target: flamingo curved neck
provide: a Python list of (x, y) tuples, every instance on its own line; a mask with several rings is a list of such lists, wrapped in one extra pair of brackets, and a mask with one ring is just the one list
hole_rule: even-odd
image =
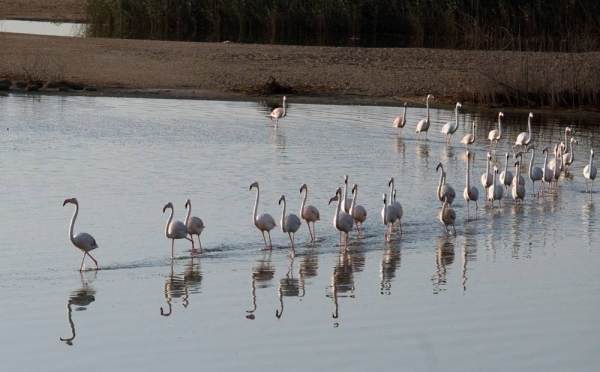
[(439, 183), (438, 188), (438, 197), (441, 201), (442, 199), (442, 195), (441, 193), (442, 185), (444, 181), (444, 175), (443, 166), (441, 171)]
[(502, 130), (502, 117), (503, 116), (499, 115), (498, 120), (498, 135), (501, 136)]
[(528, 129), (529, 137), (527, 142), (528, 144), (531, 140), (532, 136), (531, 117), (532, 116), (529, 116), (528, 121)]
[(347, 195), (348, 184), (349, 183), (345, 182), (345, 185), (343, 193), (343, 197), (342, 197), (344, 204), (344, 208), (345, 210)]
[(469, 191), (470, 189), (470, 162), (468, 158), (467, 159), (467, 164), (466, 181), (466, 186)]
[(353, 216), (354, 209), (356, 204), (357, 192), (357, 190), (354, 190), (351, 204), (349, 212), (350, 215)]
[(255, 224), (257, 217), (257, 212), (259, 200), (259, 189), (257, 185), (256, 189), (257, 191), (256, 195), (255, 204), (253, 210), (253, 221)]
[(429, 122), (430, 115), (429, 114), (429, 95), (426, 100), (427, 113), (426, 114), (426, 121)]
[(305, 205), (307, 198), (307, 193), (308, 193), (307, 189), (302, 190), (304, 191), (303, 194), (304, 194), (300, 208), (300, 216), (302, 216), (305, 206)]
[(282, 213), (281, 220), (280, 222), (282, 231), (286, 231), (285, 215), (286, 209), (286, 201), (284, 198), (282, 201), (283, 206), (282, 207)]
[[(590, 154), (589, 166), (590, 170), (590, 172), (593, 166), (593, 154)], [(76, 212), (74, 217), (75, 219), (76, 214)]]
[(406, 123), (406, 118), (407, 110), (406, 106), (404, 106), (403, 117), (402, 123)]
[(390, 185), (390, 196), (389, 198), (388, 205), (392, 205), (393, 201), (392, 198), (393, 200), (394, 183), (394, 181), (392, 181)]
[(459, 119), (458, 110), (459, 106), (457, 105), (455, 109), (455, 113), (456, 117), (455, 119), (455, 123), (452, 129), (453, 132), (457, 130), (459, 126)]
[(530, 162), (529, 174), (530, 178), (533, 176), (533, 168), (535, 153), (535, 149), (532, 149), (532, 156)]
[(186, 226), (187, 224), (187, 223), (189, 219), (191, 214), (191, 210), (192, 208), (191, 203), (188, 203), (186, 216), (185, 221)]
[(69, 233), (69, 237), (72, 242), (74, 241), (74, 235), (73, 230), (74, 232), (74, 224), (78, 214), (79, 206), (78, 204), (75, 204), (75, 210), (70, 223)]
[(173, 208), (169, 208), (171, 209), (170, 214), (165, 227), (165, 234), (168, 238), (169, 232), (169, 226), (172, 220), (174, 212)]
[(338, 196), (338, 200), (334, 217), (335, 222), (335, 226), (339, 231), (339, 218), (341, 206), (342, 200), (342, 198)]

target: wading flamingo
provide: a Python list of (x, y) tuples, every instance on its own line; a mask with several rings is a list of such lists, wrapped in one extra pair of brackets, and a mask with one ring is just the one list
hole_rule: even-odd
[(568, 171), (568, 167), (572, 164), (575, 159), (574, 150), (574, 145), (579, 143), (578, 142), (575, 138), (571, 138), (569, 142), (569, 149), (563, 156), (563, 161), (565, 169), (565, 173), (566, 172)]
[(282, 209), (282, 213), (280, 222), (280, 226), (283, 233), (287, 233), (290, 239), (291, 245), (291, 251), (293, 255), (295, 253), (294, 244), (294, 236), (296, 232), (297, 232), (301, 225), (301, 221), (299, 217), (293, 213), (285, 214), (286, 210), (286, 203), (285, 196), (281, 195), (279, 202), (280, 205), (283, 204)]
[(353, 227), (353, 218), (347, 213), (341, 211), (341, 207), (342, 193), (340, 187), (336, 191), (336, 195), (329, 200), (329, 204), (333, 201), (337, 201), (336, 210), (334, 216), (333, 222), (334, 226), (340, 233), (340, 247), (341, 245), (341, 234), (342, 232), (346, 234), (346, 239), (344, 249), (348, 252), (349, 233)]
[(452, 204), (456, 196), (456, 194), (453, 188), (450, 184), (446, 183), (446, 174), (444, 170), (443, 166), (441, 162), (439, 162), (436, 167), (437, 172), (441, 167), (442, 173), (441, 171), (440, 179), (437, 192), (438, 199), (443, 202), (443, 197), (444, 193), (447, 196), (449, 204)]
[(362, 236), (363, 231), (362, 229), (363, 223), (367, 217), (367, 213), (365, 208), (361, 205), (357, 205), (356, 202), (358, 190), (357, 184), (354, 184), (352, 190), (353, 197), (352, 199), (351, 206), (349, 212), (350, 216), (352, 216), (357, 228), (359, 236)]
[(494, 129), (490, 131), (488, 135), (488, 139), (490, 140), (490, 148), (489, 152), (492, 152), (492, 146), (495, 142), (494, 150), (497, 150), (498, 143), (501, 138), (502, 134), (502, 123), (501, 121), (504, 116), (503, 112), (499, 112), (498, 117), (498, 129)]
[(594, 151), (592, 148), (590, 151), (590, 157), (589, 164), (584, 167), (583, 174), (586, 179), (586, 192), (588, 192), (588, 180), (591, 180), (591, 186), (589, 190), (590, 193), (593, 194), (593, 183), (595, 179), (597, 172), (597, 168), (594, 166), (593, 161), (594, 155)]
[(499, 208), (504, 194), (504, 189), (502, 185), (497, 184), (498, 172), (498, 170), (496, 166), (494, 166), (493, 185), (488, 190), (488, 201), (492, 201), (492, 210), (494, 206), (494, 201), (497, 200), (499, 201)]
[[(529, 173), (529, 177), (532, 182), (532, 193), (536, 194), (535, 193), (535, 182), (538, 181), (542, 181), (543, 179), (543, 172), (542, 168), (533, 165), (534, 163), (535, 152), (535, 148), (532, 144), (527, 148), (532, 150), (532, 156), (530, 162)], [(538, 190), (537, 195), (539, 197), (541, 186)]]
[[(259, 200), (259, 185), (257, 181), (251, 184), (249, 189), (251, 190), (255, 187), (257, 192), (253, 212), (253, 222), (256, 227), (261, 231), (265, 245), (265, 249), (272, 249), (270, 231), (277, 226), (276, 225), (275, 221), (270, 214), (261, 214), (257, 216), (257, 212)], [(266, 231), (269, 237), (269, 244), (267, 245), (265, 236)]]
[(193, 234), (198, 236), (199, 249), (198, 254), (203, 252), (200, 239), (200, 236), (203, 231), (205, 227), (202, 220), (198, 217), (194, 216), (190, 217), (191, 213), (191, 209), (192, 207), (190, 199), (187, 199), (185, 206), (187, 210), (186, 218), (185, 223), (187, 230), (187, 232), (190, 236), (192, 243), (192, 254), (196, 253), (194, 245)]
[(349, 213), (350, 208), (352, 200), (351, 198), (348, 198), (347, 189), (348, 191), (348, 175), (344, 175), (344, 188), (342, 197), (343, 199), (342, 207), (342, 211), (346, 213)]
[(387, 184), (390, 188), (390, 198), (389, 202), (390, 212), (390, 219), (392, 222), (392, 228), (391, 232), (393, 232), (393, 222), (397, 221), (399, 230), (401, 235), (403, 232), (402, 228), (401, 219), (403, 215), (403, 209), (401, 203), (396, 201), (396, 192), (394, 180), (392, 176)]
[(283, 96), (283, 107), (279, 107), (274, 109), (270, 114), (271, 122), (274, 118), (276, 120), (276, 124), (275, 125), (277, 128), (278, 124), (278, 119), (286, 116), (286, 96)]
[(171, 211), (165, 227), (165, 235), (167, 238), (172, 240), (172, 246), (171, 259), (175, 258), (174, 257), (174, 243), (175, 239), (186, 239), (192, 242), (192, 239), (187, 237), (188, 234), (186, 226), (183, 222), (177, 220), (175, 221), (172, 220), (174, 212), (174, 208), (172, 203), (168, 202), (163, 208), (163, 213), (170, 207)]
[(465, 144), (467, 150), (469, 149), (469, 145), (473, 144), (475, 142), (476, 138), (475, 126), (475, 122), (473, 119), (472, 126), (472, 133), (467, 134), (461, 139), (461, 143)]
[(454, 231), (454, 235), (456, 235), (455, 222), (456, 218), (456, 214), (453, 209), (449, 207), (448, 199), (445, 193), (442, 197), (444, 203), (442, 209), (439, 213), (439, 220), (443, 223), (447, 233), (449, 233), (448, 226), (452, 225)]
[(552, 184), (550, 183), (554, 180), (554, 175), (553, 170), (548, 167), (548, 147), (544, 147), (543, 152), (544, 154), (545, 152), (545, 159), (543, 169), (542, 167), (543, 173), (542, 184), (540, 192), (544, 193), (543, 192), (545, 183), (548, 183), (549, 190)]
[[(516, 203), (523, 202), (525, 195), (525, 190), (526, 192), (524, 185), (519, 184), (518, 180), (516, 177), (513, 181), (512, 186), (512, 192), (511, 192), (513, 199)], [(520, 172), (520, 161), (517, 160), (514, 164), (515, 168), (515, 172), (516, 171), (518, 175)]]
[(86, 254), (93, 260), (95, 264), (95, 268), (98, 269), (98, 264), (96, 260), (88, 252), (95, 249), (99, 247), (94, 238), (90, 234), (86, 233), (80, 233), (76, 235), (73, 234), (74, 224), (78, 214), (79, 208), (78, 200), (76, 198), (72, 198), (64, 200), (63, 205), (64, 206), (68, 203), (75, 205), (75, 210), (70, 223), (69, 232), (69, 238), (73, 245), (83, 251), (83, 258), (79, 270), (82, 271)]
[(382, 222), (386, 227), (386, 229), (384, 235), (384, 239), (386, 242), (390, 242), (391, 240), (392, 231), (393, 227), (393, 221), (390, 220), (390, 216), (391, 208), (388, 206), (387, 201), (387, 194), (384, 193), (382, 197), (383, 202), (383, 206), (381, 212)]
[(528, 132), (521, 132), (517, 137), (515, 143), (512, 147), (513, 151), (513, 153), (515, 152), (514, 148), (518, 146), (525, 148), (529, 145), (532, 139), (532, 133), (531, 120), (533, 117), (533, 113), (530, 112), (528, 118)]
[(459, 121), (458, 108), (462, 106), (460, 102), (456, 102), (455, 113), (455, 121), (451, 121), (447, 123), (442, 127), (441, 132), (441, 133), (445, 134), (445, 143), (449, 143), (451, 139), (451, 137), (457, 130), (459, 126)]
[(426, 118), (419, 121), (416, 127), (416, 133), (418, 134), (417, 138), (420, 139), (420, 134), (423, 132), (427, 133), (426, 134), (426, 142), (428, 139), (427, 140), (427, 135), (430, 125), (429, 104), (429, 99), (435, 100), (433, 99), (435, 99), (433, 95), (432, 94), (428, 94), (426, 100), (427, 111)]
[(470, 181), (470, 151), (467, 151), (467, 157), (466, 180), (466, 186), (463, 193), (463, 197), (467, 202), (467, 220), (469, 217), (469, 202), (474, 201), (476, 205), (476, 218), (477, 220), (478, 203), (477, 203), (479, 195), (478, 189), (474, 186), (471, 186)]
[[(300, 193), (304, 192), (302, 203), (300, 209), (300, 213), (301, 217), (305, 220), (308, 226), (310, 237), (310, 241), (313, 242), (316, 240), (315, 223), (316, 221), (320, 220), (320, 214), (316, 207), (310, 205), (306, 205), (307, 196), (308, 192), (306, 184), (302, 184), (300, 189)], [(311, 232), (310, 222), (314, 224)]]
[(507, 192), (508, 192), (508, 188), (512, 185), (513, 177), (514, 177), (512, 173), (508, 168), (509, 153), (505, 153), (505, 158), (506, 158), (504, 171), (500, 172), (499, 178), (500, 184), (504, 186)]
[(393, 127), (397, 128), (397, 135), (400, 133), (406, 124), (407, 104), (406, 101), (404, 104), (404, 108), (403, 115), (401, 116), (396, 117), (393, 123)]
[(486, 171), (481, 177), (481, 181), (483, 186), (487, 194), (487, 189), (492, 185), (493, 181), (493, 176), (491, 172), (490, 171), (491, 159), (491, 155), (488, 151), (487, 156)]

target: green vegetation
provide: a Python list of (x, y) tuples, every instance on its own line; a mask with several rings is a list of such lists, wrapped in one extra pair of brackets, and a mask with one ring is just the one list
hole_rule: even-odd
[(600, 2), (596, 0), (359, 0), (84, 0), (88, 23), (87, 36), (190, 41), (224, 41), (319, 45), (397, 46), (503, 50), (554, 51), (572, 52), (598, 50), (600, 37)]

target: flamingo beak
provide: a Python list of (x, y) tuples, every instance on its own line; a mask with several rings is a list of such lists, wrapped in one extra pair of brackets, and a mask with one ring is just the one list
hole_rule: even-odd
[(70, 199), (66, 199), (65, 201), (64, 199), (63, 206), (64, 206), (72, 200)]

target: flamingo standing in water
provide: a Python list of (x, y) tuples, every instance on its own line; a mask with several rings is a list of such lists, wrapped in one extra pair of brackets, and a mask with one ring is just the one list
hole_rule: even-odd
[(348, 175), (344, 175), (344, 188), (342, 198), (343, 203), (342, 204), (342, 211), (346, 213), (349, 213), (350, 208), (352, 200), (351, 198), (348, 198), (347, 189), (348, 191)]
[(569, 167), (573, 162), (575, 160), (574, 149), (574, 145), (579, 143), (578, 142), (575, 138), (571, 138), (569, 142), (570, 146), (569, 145), (569, 149), (563, 156), (563, 161), (565, 169), (565, 173), (567, 172)]
[[(249, 189), (251, 190), (255, 187), (257, 192), (253, 212), (253, 222), (256, 227), (261, 231), (265, 245), (265, 249), (272, 249), (270, 231), (277, 226), (276, 225), (275, 221), (270, 214), (261, 214), (257, 216), (257, 212), (259, 200), (259, 185), (257, 181), (251, 184)], [(265, 232), (267, 232), (269, 239), (269, 246), (267, 244), (265, 236)]]
[(362, 236), (363, 231), (362, 230), (362, 226), (367, 217), (367, 213), (365, 208), (361, 205), (357, 205), (356, 202), (358, 190), (357, 184), (354, 184), (352, 190), (353, 197), (352, 199), (351, 206), (349, 212), (350, 216), (352, 216), (355, 223), (358, 231), (359, 237)]
[(546, 183), (548, 183), (550, 188), (552, 184), (550, 183), (552, 182), (554, 178), (554, 174), (552, 169), (548, 167), (548, 147), (544, 147), (543, 152), (544, 154), (545, 152), (545, 159), (543, 169), (542, 167), (543, 173), (542, 184), (541, 188), (541, 192), (543, 192), (545, 182)]
[(278, 119), (286, 116), (286, 96), (284, 96), (283, 99), (283, 107), (279, 107), (274, 109), (271, 113), (270, 116), (272, 122), (273, 119), (277, 120), (275, 125), (277, 128), (278, 124)]
[(391, 241), (391, 236), (393, 228), (393, 224), (394, 222), (391, 218), (390, 213), (391, 215), (391, 207), (387, 203), (387, 194), (384, 193), (382, 197), (383, 203), (383, 207), (381, 211), (382, 223), (386, 226), (386, 230), (384, 234), (384, 239), (387, 243)]
[(340, 232), (340, 246), (341, 244), (341, 234), (342, 232), (346, 234), (346, 239), (344, 249), (348, 252), (349, 233), (353, 227), (353, 218), (348, 213), (341, 211), (342, 195), (341, 189), (339, 187), (336, 191), (336, 195), (329, 200), (329, 204), (333, 201), (337, 201), (336, 210), (334, 215), (333, 224), (336, 229)]
[(476, 138), (475, 126), (475, 122), (473, 119), (472, 126), (472, 133), (467, 134), (461, 139), (461, 143), (465, 144), (467, 150), (469, 149), (469, 145), (473, 144), (475, 142)]
[[(521, 166), (524, 164), (523, 153), (521, 150), (514, 155), (515, 160), (520, 160), (520, 165), (519, 169), (521, 169)], [(525, 178), (520, 174), (516, 175), (513, 176), (516, 178), (518, 178), (518, 181), (520, 185), (525, 186)], [(514, 179), (513, 177), (513, 181), (514, 183)]]
[(443, 195), (446, 195), (448, 200), (448, 204), (452, 204), (456, 196), (455, 191), (451, 185), (445, 182), (446, 180), (446, 174), (444, 170), (443, 166), (441, 162), (439, 162), (436, 167), (437, 172), (441, 167), (442, 173), (441, 171), (440, 179), (437, 192), (438, 199), (443, 202)]
[(508, 193), (508, 189), (512, 184), (514, 175), (509, 171), (508, 166), (509, 155), (507, 152), (505, 155), (506, 160), (505, 163), (505, 167), (504, 171), (501, 172), (499, 178), (500, 184), (502, 184), (505, 188)]
[(396, 201), (396, 191), (393, 177), (391, 177), (387, 185), (390, 187), (390, 198), (389, 202), (390, 212), (390, 219), (392, 222), (392, 233), (393, 231), (393, 222), (397, 221), (400, 232), (400, 234), (403, 234), (402, 225), (401, 221), (403, 214), (403, 208), (401, 204)]
[[(527, 148), (532, 150), (532, 156), (530, 162), (529, 173), (529, 177), (532, 182), (532, 193), (536, 194), (535, 193), (535, 182), (538, 181), (542, 181), (543, 179), (543, 171), (540, 167), (534, 166), (535, 148), (532, 144)], [(537, 196), (539, 197), (541, 186), (538, 190)]]
[(495, 145), (494, 150), (497, 150), (498, 143), (501, 138), (502, 134), (502, 125), (501, 121), (504, 116), (503, 112), (499, 112), (498, 117), (498, 129), (491, 130), (488, 135), (488, 139), (490, 140), (490, 148), (489, 152), (492, 152), (492, 146), (495, 141)]
[[(512, 193), (513, 200), (517, 203), (521, 202), (522, 205), (524, 199), (526, 190), (525, 189), (524, 185), (520, 184), (517, 178), (515, 178), (514, 180), (513, 178), (512, 189)], [(516, 169), (515, 170), (517, 174), (520, 174), (520, 161), (517, 160), (514, 164)]]
[(423, 132), (427, 133), (426, 134), (426, 142), (428, 139), (427, 140), (427, 135), (430, 125), (429, 104), (429, 99), (435, 99), (433, 95), (432, 94), (428, 94), (426, 99), (426, 103), (427, 111), (426, 118), (421, 120), (417, 125), (416, 128), (416, 132), (418, 135), (417, 139), (420, 139), (420, 134)]
[(594, 155), (594, 151), (592, 148), (590, 151), (590, 157), (589, 164), (584, 167), (583, 174), (586, 179), (586, 192), (588, 192), (588, 180), (591, 180), (591, 186), (589, 190), (590, 193), (593, 194), (593, 183), (595, 179), (597, 172), (597, 168), (594, 166), (593, 161)]
[(172, 240), (172, 246), (171, 259), (175, 258), (174, 257), (174, 243), (175, 239), (186, 239), (192, 242), (192, 239), (187, 237), (188, 233), (186, 226), (183, 222), (179, 221), (174, 221), (172, 220), (174, 212), (173, 204), (169, 201), (163, 208), (163, 214), (169, 207), (171, 211), (165, 227), (165, 235), (167, 238)]
[(194, 245), (193, 234), (198, 236), (199, 249), (198, 254), (203, 252), (200, 239), (200, 236), (205, 227), (202, 220), (198, 217), (194, 216), (190, 217), (191, 213), (191, 208), (192, 208), (190, 199), (187, 199), (186, 202), (185, 207), (187, 211), (185, 223), (187, 231), (191, 238), (192, 244), (192, 255), (196, 253)]
[[(307, 196), (308, 192), (306, 184), (302, 184), (300, 190), (301, 194), (305, 190), (300, 210), (300, 214), (301, 218), (305, 220), (308, 226), (309, 232), (311, 238), (310, 241), (314, 242), (316, 238), (315, 226), (315, 222), (320, 219), (320, 214), (316, 207), (310, 205), (306, 205)], [(311, 232), (310, 222), (314, 224)]]
[(282, 213), (280, 223), (282, 232), (288, 233), (290, 239), (291, 245), (291, 249), (293, 255), (294, 253), (294, 236), (296, 232), (297, 232), (301, 225), (301, 220), (297, 215), (290, 213), (286, 215), (286, 203), (285, 196), (281, 195), (279, 202), (280, 206), (283, 202)]
[(455, 109), (455, 120), (453, 123), (452, 121), (447, 123), (442, 127), (441, 132), (442, 133), (446, 135), (445, 142), (445, 143), (449, 143), (452, 135), (455, 133), (459, 126), (459, 121), (458, 108), (461, 107), (461, 103), (457, 101)]
[(488, 151), (487, 156), (486, 171), (481, 177), (481, 181), (483, 186), (487, 193), (487, 189), (492, 185), (493, 181), (493, 176), (491, 172), (490, 173), (491, 155)]
[(491, 188), (488, 189), (488, 201), (492, 201), (492, 210), (494, 206), (494, 201), (497, 200), (499, 201), (499, 208), (504, 194), (504, 189), (502, 185), (497, 184), (498, 172), (498, 170), (496, 166), (494, 166), (493, 184)]
[(98, 264), (96, 260), (88, 252), (95, 249), (99, 246), (98, 245), (95, 240), (90, 234), (86, 233), (80, 233), (76, 235), (73, 234), (74, 224), (78, 214), (79, 208), (78, 200), (76, 198), (72, 198), (64, 200), (63, 205), (64, 206), (68, 203), (75, 205), (75, 210), (70, 223), (69, 232), (69, 238), (73, 245), (83, 251), (83, 258), (79, 270), (82, 271), (86, 254), (94, 261), (96, 270), (98, 269)]
[(404, 108), (403, 115), (401, 116), (396, 117), (393, 123), (393, 127), (397, 128), (397, 134), (401, 133), (402, 130), (406, 124), (407, 105), (406, 101), (404, 104)]
[(467, 220), (469, 217), (469, 202), (474, 201), (476, 205), (476, 220), (477, 218), (478, 205), (477, 203), (479, 194), (478, 190), (475, 186), (471, 186), (470, 181), (470, 151), (467, 151), (467, 157), (466, 180), (466, 186), (463, 193), (463, 197), (467, 202)]
[(442, 209), (439, 213), (439, 220), (443, 223), (447, 233), (449, 233), (448, 226), (452, 225), (454, 231), (454, 235), (456, 235), (455, 222), (456, 218), (456, 214), (453, 209), (449, 207), (448, 196), (443, 193), (442, 198), (444, 202)]
[(515, 152), (514, 148), (518, 146), (526, 148), (530, 143), (532, 139), (532, 133), (531, 120), (533, 117), (533, 113), (529, 112), (528, 123), (528, 132), (523, 132), (518, 135), (514, 145), (512, 146), (513, 152)]

